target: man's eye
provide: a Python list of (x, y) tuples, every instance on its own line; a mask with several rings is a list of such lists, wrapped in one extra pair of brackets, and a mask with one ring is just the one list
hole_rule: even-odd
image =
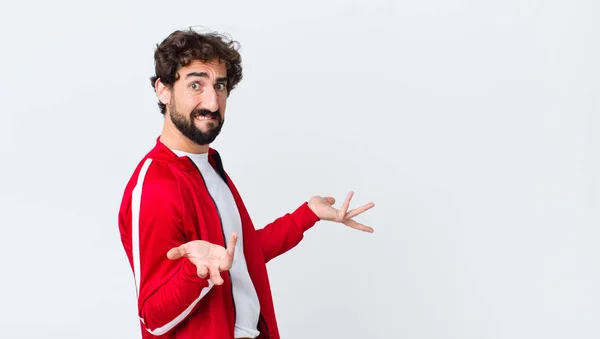
[(199, 84), (197, 83), (193, 83), (189, 85), (190, 89), (194, 90), (195, 91), (199, 90), (201, 88)]
[(226, 88), (225, 84), (219, 83), (220, 84), (216, 84), (215, 88), (220, 91), (222, 91), (226, 89)]

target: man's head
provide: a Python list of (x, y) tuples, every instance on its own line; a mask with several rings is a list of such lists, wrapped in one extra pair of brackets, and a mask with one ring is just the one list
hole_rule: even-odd
[(217, 137), (223, 125), (227, 99), (231, 91), (239, 82), (242, 78), (241, 58), (238, 50), (239, 44), (218, 33), (198, 33), (190, 29), (189, 31), (175, 31), (158, 45), (154, 55), (155, 61), (155, 74), (150, 79), (159, 99), (158, 105), (162, 114), (166, 115), (166, 123), (171, 123), (186, 137), (198, 145), (208, 145)]

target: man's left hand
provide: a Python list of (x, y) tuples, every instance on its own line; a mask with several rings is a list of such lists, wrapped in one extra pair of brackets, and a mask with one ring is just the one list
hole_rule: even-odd
[(371, 233), (375, 231), (370, 227), (357, 222), (352, 219), (353, 218), (373, 207), (374, 207), (374, 203), (369, 203), (357, 208), (348, 211), (350, 201), (354, 192), (350, 192), (347, 196), (342, 206), (339, 210), (332, 206), (336, 200), (332, 197), (327, 197), (313, 196), (308, 203), (309, 208), (322, 220), (338, 222), (355, 229)]

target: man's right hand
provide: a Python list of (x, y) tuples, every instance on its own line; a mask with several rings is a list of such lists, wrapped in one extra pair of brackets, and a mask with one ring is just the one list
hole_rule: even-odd
[(220, 275), (220, 272), (229, 270), (231, 268), (234, 256), (235, 247), (237, 240), (237, 234), (233, 233), (229, 241), (226, 249), (222, 246), (213, 244), (202, 240), (196, 240), (188, 242), (178, 247), (173, 248), (167, 252), (167, 257), (172, 260), (176, 260), (180, 258), (184, 257), (191, 261), (196, 266), (198, 276), (202, 278), (209, 276), (214, 285), (221, 285), (224, 281)]

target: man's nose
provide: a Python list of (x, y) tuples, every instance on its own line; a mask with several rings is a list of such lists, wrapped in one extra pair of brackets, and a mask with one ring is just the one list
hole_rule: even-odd
[(211, 110), (209, 111), (213, 112), (217, 111), (219, 107), (218, 106), (217, 95), (214, 89), (210, 88), (205, 91), (202, 105), (204, 109)]

